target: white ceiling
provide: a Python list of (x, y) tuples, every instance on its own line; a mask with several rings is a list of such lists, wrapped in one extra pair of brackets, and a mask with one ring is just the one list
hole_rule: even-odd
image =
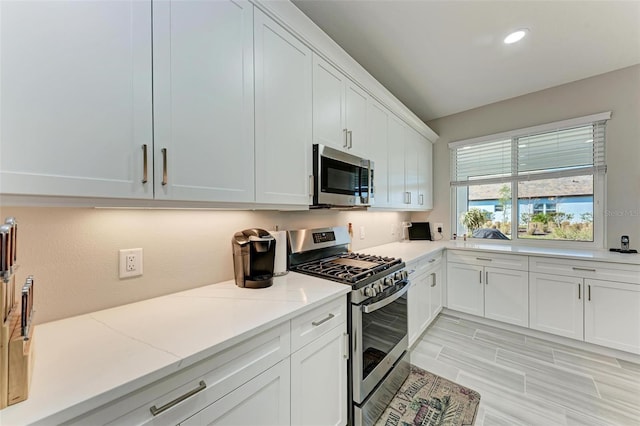
[[(370, 73), (425, 122), (440, 117), (640, 63), (640, 1), (512, 1), (360, 0), (292, 0), (295, 4)], [(509, 32), (523, 27), (529, 29), (529, 35), (520, 43), (505, 45), (502, 41)]]

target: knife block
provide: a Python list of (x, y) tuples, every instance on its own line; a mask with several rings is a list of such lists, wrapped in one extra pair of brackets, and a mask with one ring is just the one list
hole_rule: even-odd
[(10, 405), (26, 400), (28, 396), (31, 378), (31, 373), (33, 369), (33, 334), (34, 326), (30, 327), (28, 339), (21, 336), (20, 317), (20, 313), (18, 309), (13, 309), (0, 329), (0, 410)]
[(9, 356), (8, 369), (8, 390), (7, 405), (11, 405), (26, 400), (28, 397), (34, 358), (33, 353), (34, 340), (33, 342), (34, 326), (29, 327), (29, 332), (27, 337), (21, 336), (20, 316), (17, 312), (13, 315), (15, 323), (8, 347)]

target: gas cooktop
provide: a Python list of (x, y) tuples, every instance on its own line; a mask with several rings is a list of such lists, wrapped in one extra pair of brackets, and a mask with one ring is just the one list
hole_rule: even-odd
[(293, 269), (299, 272), (306, 273), (312, 275), (350, 284), (357, 283), (369, 277), (382, 273), (395, 266), (402, 264), (402, 260), (397, 258), (379, 256), (355, 253), (347, 253), (336, 256), (329, 257), (298, 265)]

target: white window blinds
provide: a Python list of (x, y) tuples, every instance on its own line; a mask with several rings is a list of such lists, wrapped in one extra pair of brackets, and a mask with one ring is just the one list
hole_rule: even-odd
[[(450, 143), (451, 153), (451, 186), (458, 186), (571, 176), (606, 172), (605, 151), (605, 134), (606, 122), (611, 113), (605, 113), (596, 115), (512, 132), (465, 141), (454, 142)], [(594, 120), (589, 123), (583, 121)]]

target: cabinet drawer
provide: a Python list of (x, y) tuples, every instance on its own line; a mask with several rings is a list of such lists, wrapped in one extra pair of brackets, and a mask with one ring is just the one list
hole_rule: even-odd
[(440, 265), (442, 261), (443, 253), (442, 251), (435, 253), (431, 254), (420, 259), (415, 267), (415, 276), (417, 276), (427, 272), (431, 269)]
[[(76, 425), (99, 424), (121, 425), (140, 424), (159, 425), (176, 424), (188, 417), (185, 413), (195, 413), (232, 391), (275, 364), (288, 357), (290, 353), (290, 325), (288, 321), (282, 324), (223, 351), (211, 357), (184, 369), (104, 406), (72, 420), (68, 424)], [(158, 409), (199, 388), (202, 390), (165, 411), (154, 416), (149, 409), (154, 406)], [(201, 380), (207, 387), (202, 389)]]
[(291, 320), (291, 352), (294, 352), (342, 323), (346, 321), (346, 297), (342, 297), (318, 307)]
[(454, 250), (447, 250), (447, 260), (450, 262), (460, 263), (469, 265), (486, 266), (523, 271), (528, 271), (528, 256), (522, 255), (500, 254), (481, 252)]
[(598, 279), (610, 281), (640, 284), (640, 265), (623, 264), (603, 262), (560, 259), (552, 258), (531, 256), (529, 259), (529, 268), (531, 272), (543, 273), (575, 277)]

